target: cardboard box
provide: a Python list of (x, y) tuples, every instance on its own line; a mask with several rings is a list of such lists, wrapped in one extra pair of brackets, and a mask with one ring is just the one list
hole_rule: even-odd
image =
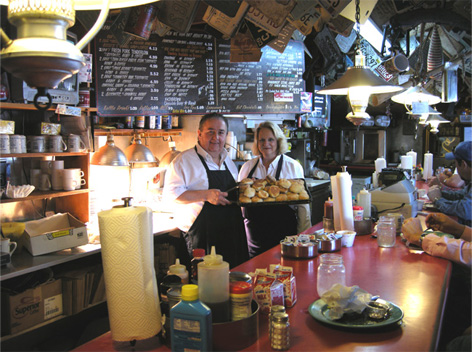
[(63, 314), (62, 293), (62, 281), (59, 279), (54, 281), (46, 283), (35, 288), (29, 289), (21, 293), (14, 295), (8, 293), (2, 292), (2, 335), (9, 334), (15, 334), (48, 320)]
[(68, 213), (64, 214), (56, 214), (52, 216), (38, 220), (30, 221), (25, 223), (24, 245), (29, 252), (34, 256), (53, 252), (78, 246), (88, 244), (88, 237), (85, 224)]

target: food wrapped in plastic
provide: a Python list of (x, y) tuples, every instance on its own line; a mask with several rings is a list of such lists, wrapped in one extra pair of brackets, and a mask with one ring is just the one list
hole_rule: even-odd
[(335, 284), (329, 290), (322, 294), (321, 299), (327, 303), (329, 309), (327, 313), (330, 319), (334, 320), (342, 318), (345, 313), (362, 313), (372, 299), (372, 295), (361, 289), (356, 285), (350, 287), (339, 284)]

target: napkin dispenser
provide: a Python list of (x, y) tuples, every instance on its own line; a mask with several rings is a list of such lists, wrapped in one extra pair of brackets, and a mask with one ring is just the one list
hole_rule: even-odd
[(409, 180), (405, 179), (386, 187), (377, 189), (371, 191), (371, 202), (377, 209), (378, 213), (385, 213), (392, 212), (401, 213), (405, 218), (416, 217), (417, 213), (417, 199), (416, 190)]

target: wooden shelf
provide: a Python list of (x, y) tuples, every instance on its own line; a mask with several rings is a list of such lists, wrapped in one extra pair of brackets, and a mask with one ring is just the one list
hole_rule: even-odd
[(5, 198), (0, 200), (0, 204), (6, 203), (10, 203), (26, 201), (35, 200), (39, 199), (54, 198), (70, 196), (80, 194), (88, 193), (90, 189), (77, 189), (79, 190), (67, 191), (33, 191), (28, 197), (20, 198)]
[[(6, 103), (2, 102), (1, 104), (0, 102), (0, 109), (4, 109), (25, 110), (38, 110), (33, 104), (13, 103)], [(81, 111), (95, 112), (97, 111), (97, 107), (80, 107)], [(55, 111), (56, 109), (57, 104), (54, 105), (47, 109), (47, 111)]]
[(1, 159), (2, 158), (27, 158), (42, 157), (46, 157), (50, 156), (57, 157), (79, 156), (84, 156), (88, 154), (88, 152), (60, 152), (58, 153), (28, 153), (6, 154), (0, 154)]
[(113, 134), (115, 136), (132, 136), (136, 133), (144, 134), (145, 137), (150, 136), (181, 136), (182, 129), (161, 130), (139, 129), (94, 129), (94, 136), (105, 136), (109, 134)]

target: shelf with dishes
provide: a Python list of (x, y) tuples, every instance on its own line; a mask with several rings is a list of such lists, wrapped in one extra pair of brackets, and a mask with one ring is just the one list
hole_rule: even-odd
[(53, 198), (63, 197), (81, 194), (89, 192), (89, 189), (78, 189), (71, 191), (33, 191), (29, 196), (20, 198), (2, 198), (0, 201), (2, 203), (10, 203), (34, 200), (40, 199)]
[(26, 153), (4, 154), (0, 154), (0, 158), (28, 158), (47, 157), (58, 157), (79, 156), (84, 156), (88, 155), (88, 152), (61, 152), (57, 153)]
[(171, 136), (181, 136), (182, 129), (161, 130), (145, 129), (94, 129), (94, 136), (105, 136), (109, 134), (116, 136), (132, 136), (137, 133), (141, 134), (145, 137), (153, 137), (160, 136), (164, 137)]
[[(19, 110), (37, 110), (37, 109), (33, 104), (13, 103), (4, 102), (0, 103), (0, 109)], [(90, 112), (96, 112), (98, 108), (94, 107), (81, 107), (79, 108), (83, 111)], [(47, 109), (47, 111), (55, 111), (56, 109), (56, 105), (54, 105)]]

